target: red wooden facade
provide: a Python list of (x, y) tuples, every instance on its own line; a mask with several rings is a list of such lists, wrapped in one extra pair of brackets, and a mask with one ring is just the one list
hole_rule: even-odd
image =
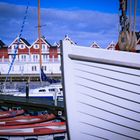
[(27, 42), (28, 41), (23, 38), (21, 38), (18, 42), (18, 38), (16, 38), (9, 46), (8, 50), (9, 54), (12, 53), (14, 53), (14, 51), (12, 51), (12, 49), (15, 50), (13, 49), (17, 47), (18, 44), (18, 55), (23, 54), (29, 54), (29, 52), (30, 44)]
[(8, 59), (8, 48), (3, 41), (0, 40), (0, 59), (5, 58), (3, 59)]
[[(58, 57), (58, 46), (54, 46), (50, 45), (44, 37), (42, 37), (40, 41), (41, 41), (41, 45), (42, 55), (49, 55), (50, 60), (51, 59), (53, 58), (57, 59)], [(39, 54), (40, 53), (39, 44), (39, 39), (37, 39), (31, 46), (30, 50), (30, 54)]]
[[(3, 59), (7, 59), (13, 56), (15, 52), (14, 50), (16, 49), (14, 49), (17, 45), (18, 43), (17, 57), (18, 59), (20, 55), (31, 55), (29, 56), (33, 57), (33, 55), (38, 55), (40, 54), (39, 43), (39, 39), (35, 39), (37, 40), (31, 45), (23, 38), (20, 39), (19, 44), (18, 42), (18, 38), (16, 38), (9, 46), (8, 48), (3, 41), (0, 40), (0, 59), (5, 58)], [(44, 38), (46, 37), (41, 37), (41, 52), (42, 58), (46, 58), (50, 61), (58, 60), (60, 57), (60, 48), (59, 44), (55, 43), (56, 44), (52, 45)], [(116, 45), (114, 43), (110, 43), (110, 45), (105, 49), (111, 49), (120, 50), (117, 42)], [(90, 47), (95, 48), (100, 48), (100, 46), (96, 43), (94, 41)], [(140, 43), (140, 34), (137, 34), (137, 40), (138, 40), (137, 44), (137, 48), (139, 49)], [(68, 36), (65, 36), (64, 40), (69, 40), (71, 43), (72, 44), (76, 45), (75, 44)]]

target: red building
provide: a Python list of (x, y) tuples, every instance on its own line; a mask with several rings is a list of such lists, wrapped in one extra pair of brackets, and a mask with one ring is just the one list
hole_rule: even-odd
[(30, 48), (30, 44), (27, 42), (28, 41), (23, 38), (19, 38), (21, 39), (19, 40), (18, 36), (9, 46), (8, 48), (9, 60), (12, 60), (15, 53), (16, 47), (17, 49), (16, 56), (16, 60), (23, 61), (27, 61), (29, 57)]
[(8, 55), (8, 48), (2, 40), (0, 40), (0, 59), (8, 59), (9, 58)]
[[(46, 37), (41, 37), (41, 49), (42, 61), (54, 61), (58, 60), (59, 55), (58, 50), (58, 48), (59, 50), (58, 45), (53, 45), (53, 46), (44, 38)], [(31, 59), (34, 61), (38, 61), (39, 59), (40, 50), (39, 47), (39, 39), (38, 39), (31, 45), (30, 50)]]

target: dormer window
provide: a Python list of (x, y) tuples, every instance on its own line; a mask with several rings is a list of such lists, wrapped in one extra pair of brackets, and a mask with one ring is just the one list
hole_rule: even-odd
[(20, 46), (20, 49), (24, 49), (25, 47), (22, 43)]
[(39, 45), (37, 44), (35, 44), (34, 47), (35, 49), (39, 49)]
[(13, 45), (12, 48), (14, 51), (16, 49), (16, 45)]

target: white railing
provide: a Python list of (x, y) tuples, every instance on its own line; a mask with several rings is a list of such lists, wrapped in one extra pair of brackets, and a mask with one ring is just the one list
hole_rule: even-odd
[(42, 53), (49, 53), (49, 50), (47, 49), (42, 49)]
[[(13, 49), (8, 49), (8, 54), (14, 54), (15, 52), (15, 50)], [(18, 51), (18, 49), (16, 53), (17, 55)]]
[[(30, 59), (25, 59), (27, 60), (21, 59), (15, 59), (15, 62), (26, 62), (24, 63), (28, 62), (26, 63), (34, 62), (39, 63), (39, 60), (35, 60), (34, 58), (34, 60)], [(60, 63), (60, 60), (56, 58), (57, 59), (53, 58), (49, 58), (51, 59), (44, 59), (41, 61), (46, 63), (48, 62), (55, 63), (53, 62), (57, 63), (56, 62)], [(11, 60), (13, 59), (6, 59), (8, 58), (4, 59), (2, 58), (1, 57), (0, 62), (5, 63), (13, 61)]]
[(1, 57), (0, 62), (9, 62), (9, 59), (6, 59), (2, 58)]

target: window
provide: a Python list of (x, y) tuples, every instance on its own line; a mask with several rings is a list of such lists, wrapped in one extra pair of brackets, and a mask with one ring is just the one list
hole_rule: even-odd
[(50, 92), (54, 92), (56, 90), (54, 89), (49, 89)]
[(47, 66), (42, 66), (43, 70), (46, 71), (47, 70)]
[(14, 50), (15, 50), (17, 45), (13, 45), (12, 48)]
[(37, 44), (35, 44), (34, 47), (35, 49), (39, 49), (39, 45)]
[(50, 57), (48, 54), (47, 57), (48, 61)]
[(43, 55), (43, 60), (46, 61), (47, 59), (47, 55)]
[(39, 57), (40, 56), (36, 54), (34, 55), (33, 56), (33, 61), (37, 61)]
[(24, 49), (25, 47), (22, 43), (20, 46), (21, 49)]
[(58, 59), (59, 61), (61, 57), (59, 56), (61, 55), (58, 55)]
[(37, 71), (37, 67), (36, 66), (32, 66), (32, 71)]
[(42, 48), (42, 50), (46, 50), (46, 47), (43, 43)]
[(14, 59), (14, 55), (11, 55), (11, 59)]
[(54, 62), (55, 61), (54, 54), (52, 57), (52, 61)]
[(24, 66), (20, 66), (19, 69), (19, 71), (23, 72), (24, 70)]
[(39, 92), (46, 92), (46, 90), (44, 89), (40, 89)]
[(26, 61), (26, 55), (21, 55), (21, 61)]

